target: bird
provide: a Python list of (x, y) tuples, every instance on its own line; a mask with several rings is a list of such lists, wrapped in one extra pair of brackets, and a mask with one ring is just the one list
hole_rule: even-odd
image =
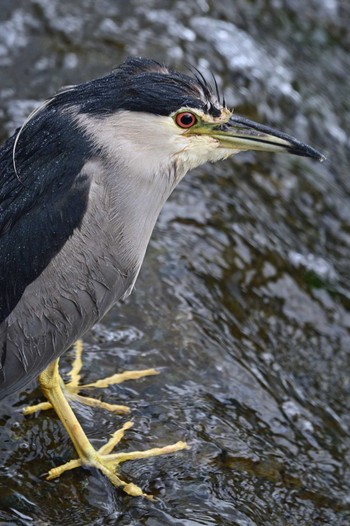
[[(215, 80), (213, 87), (196, 67), (184, 74), (151, 59), (130, 56), (121, 64), (103, 76), (81, 84), (65, 87), (38, 107), (0, 148), (0, 398), (22, 389), (37, 376), (47, 402), (27, 409), (27, 413), (50, 408), (54, 409), (71, 439), (78, 457), (51, 470), (48, 478), (55, 478), (67, 470), (82, 466), (96, 467), (115, 485), (131, 495), (146, 495), (136, 484), (122, 480), (118, 473), (118, 465), (126, 460), (174, 452), (188, 447), (185, 442), (139, 452), (110, 453), (133, 422), (126, 422), (101, 449), (96, 450), (87, 437), (71, 407), (74, 398), (89, 405), (123, 411), (123, 407), (106, 404), (78, 394), (82, 388), (101, 387), (124, 380), (123, 373), (85, 386), (80, 385), (81, 338), (117, 302), (130, 294), (138, 276), (155, 223), (164, 204), (187, 172), (205, 163), (223, 160), (245, 150), (288, 153), (323, 161), (324, 157), (320, 152), (287, 134), (238, 115), (228, 108)], [(64, 385), (58, 369), (60, 356), (75, 344), (76, 356), (71, 373), (71, 381)], [(151, 369), (128, 376), (133, 377), (157, 373)]]

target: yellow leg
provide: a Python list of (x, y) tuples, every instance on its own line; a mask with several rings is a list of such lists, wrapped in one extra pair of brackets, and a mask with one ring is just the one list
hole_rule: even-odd
[[(71, 370), (68, 374), (70, 377), (70, 381), (64, 385), (62, 381), (62, 388), (68, 401), (75, 401), (93, 407), (98, 407), (112, 412), (116, 412), (120, 414), (125, 414), (129, 412), (129, 408), (123, 405), (111, 404), (87, 396), (83, 396), (78, 393), (82, 390), (88, 390), (94, 388), (105, 388), (111, 385), (118, 384), (128, 380), (141, 378), (147, 376), (159, 374), (155, 369), (148, 369), (137, 371), (127, 371), (120, 374), (116, 374), (101, 380), (91, 383), (83, 385), (80, 384), (80, 373), (82, 366), (82, 359), (83, 345), (82, 340), (78, 340), (74, 345), (75, 355)], [(51, 402), (43, 402), (23, 409), (23, 414), (28, 415), (40, 410), (45, 410), (53, 408)]]
[(123, 453), (111, 454), (112, 449), (117, 445), (124, 436), (124, 432), (132, 426), (132, 422), (125, 423), (123, 427), (114, 433), (109, 441), (97, 451), (93, 447), (82, 428), (70, 406), (62, 389), (62, 382), (58, 370), (58, 359), (47, 367), (39, 377), (39, 381), (44, 394), (53, 408), (56, 412), (71, 439), (79, 458), (56, 468), (51, 469), (48, 475), (48, 479), (52, 479), (59, 476), (64, 472), (84, 465), (94, 467), (102, 471), (116, 487), (120, 487), (128, 494), (134, 496), (144, 496), (152, 499), (152, 496), (143, 493), (139, 487), (132, 483), (127, 483), (121, 479), (116, 472), (120, 463), (130, 460), (142, 459), (164, 454), (172, 453), (184, 449), (188, 447), (185, 443), (180, 441), (175, 444), (161, 448), (156, 448), (144, 451), (138, 451)]

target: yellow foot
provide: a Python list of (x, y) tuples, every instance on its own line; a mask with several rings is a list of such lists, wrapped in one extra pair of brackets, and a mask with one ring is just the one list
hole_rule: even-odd
[[(110, 404), (91, 397), (83, 396), (79, 394), (80, 391), (95, 388), (105, 388), (111, 385), (118, 384), (131, 379), (138, 379), (147, 376), (159, 374), (155, 369), (148, 369), (137, 371), (127, 371), (123, 373), (113, 375), (104, 379), (99, 380), (95, 382), (83, 385), (80, 384), (80, 373), (82, 366), (82, 359), (83, 345), (82, 340), (78, 340), (74, 345), (75, 355), (71, 370), (68, 374), (70, 377), (70, 381), (62, 385), (62, 389), (68, 401), (75, 401), (91, 407), (96, 407), (121, 414), (125, 414), (130, 411), (128, 407), (123, 405)], [(40, 410), (47, 410), (52, 408), (51, 402), (45, 402), (23, 408), (23, 415), (28, 415)]]
[[(152, 499), (152, 496), (144, 494), (140, 488), (134, 484), (123, 481), (119, 476), (117, 470), (121, 463), (130, 460), (143, 459), (159, 455), (174, 453), (188, 447), (183, 441), (165, 447), (133, 452), (110, 454), (113, 449), (123, 437), (126, 430), (132, 426), (132, 422), (127, 422), (122, 428), (115, 432), (107, 443), (97, 451), (93, 447), (76, 417), (70, 405), (69, 400), (82, 400), (89, 405), (112, 408), (111, 411), (121, 407), (108, 404), (103, 404), (97, 400), (83, 397), (77, 394), (81, 388), (92, 387), (102, 387), (122, 381), (126, 378), (145, 376), (145, 372), (133, 373), (125, 373), (121, 375), (116, 375), (96, 383), (79, 386), (81, 363), (82, 346), (80, 342), (76, 345), (76, 357), (70, 375), (72, 380), (65, 387), (59, 373), (59, 359), (53, 362), (39, 375), (39, 383), (48, 402), (25, 409), (26, 414), (31, 413), (39, 409), (53, 408), (68, 434), (79, 458), (56, 468), (51, 469), (48, 475), (48, 479), (56, 478), (66, 471), (81, 466), (90, 466), (99, 469), (116, 487), (120, 487), (128, 494), (134, 496), (144, 496)], [(146, 374), (156, 374), (155, 370), (147, 370)]]
[(145, 494), (140, 487), (132, 483), (127, 483), (120, 478), (117, 473), (118, 466), (125, 461), (143, 459), (166, 454), (170, 454), (185, 449), (189, 449), (185, 442), (180, 441), (174, 444), (159, 448), (155, 448), (143, 451), (136, 451), (125, 453), (121, 453), (111, 454), (111, 452), (124, 436), (124, 432), (132, 426), (133, 422), (126, 422), (123, 427), (115, 432), (107, 443), (98, 450), (89, 451), (88, 457), (85, 459), (80, 458), (66, 463), (50, 470), (47, 477), (47, 481), (58, 477), (66, 471), (74, 469), (84, 465), (99, 469), (112, 483), (115, 486), (123, 489), (123, 491), (132, 496), (141, 496), (153, 499), (153, 495)]

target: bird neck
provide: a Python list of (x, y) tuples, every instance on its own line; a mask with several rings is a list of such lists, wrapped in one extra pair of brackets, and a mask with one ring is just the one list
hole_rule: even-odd
[(142, 263), (155, 224), (163, 206), (177, 184), (184, 174), (179, 171), (175, 165), (169, 165), (154, 173), (148, 173), (144, 168), (142, 177), (132, 169), (124, 170), (117, 163), (105, 160), (104, 170), (98, 172), (105, 192), (104, 201), (106, 214), (113, 233), (111, 243), (116, 257), (122, 270), (132, 271), (136, 278)]
[(92, 144), (96, 153), (95, 166), (90, 169), (92, 182), (97, 183), (90, 193), (93, 199), (98, 188), (103, 188), (104, 196), (95, 196), (95, 203), (102, 203), (109, 222), (106, 229), (114, 237), (110, 240), (122, 271), (131, 269), (137, 273), (142, 263), (155, 223), (164, 204), (175, 187), (185, 174), (189, 167), (181, 163), (175, 154), (178, 146), (167, 136), (162, 143), (164, 147), (160, 147), (159, 122), (146, 114), (123, 111), (100, 119), (90, 115), (76, 114), (75, 119)]

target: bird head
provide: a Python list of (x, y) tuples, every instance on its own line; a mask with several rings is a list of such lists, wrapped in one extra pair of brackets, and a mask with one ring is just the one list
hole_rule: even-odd
[[(213, 90), (200, 73), (196, 70), (193, 76), (173, 71), (153, 60), (137, 58), (130, 58), (108, 75), (78, 86), (74, 95), (74, 102), (78, 109), (76, 118), (102, 150), (108, 151), (110, 158), (118, 159), (118, 163), (127, 168), (129, 173), (150, 174), (169, 171), (169, 167), (176, 167), (172, 171), (180, 178), (189, 170), (206, 162), (214, 162), (246, 150), (255, 150), (273, 152), (284, 152), (324, 160), (322, 154), (291, 136), (237, 115), (227, 108), (224, 99), (220, 100), (219, 89)], [(59, 100), (70, 95), (69, 91), (60, 95)]]
[(48, 102), (49, 108), (70, 113), (78, 127), (88, 135), (99, 154), (104, 153), (110, 162), (116, 164), (115, 168), (131, 177), (136, 175), (139, 180), (150, 180), (167, 179), (172, 189), (188, 171), (206, 162), (215, 162), (246, 150), (282, 152), (324, 160), (322, 154), (291, 136), (237, 115), (227, 107), (217, 88), (213, 90), (209, 84), (196, 69), (191, 76), (171, 70), (153, 60), (140, 58), (129, 58), (109, 74), (86, 83), (64, 89)]

